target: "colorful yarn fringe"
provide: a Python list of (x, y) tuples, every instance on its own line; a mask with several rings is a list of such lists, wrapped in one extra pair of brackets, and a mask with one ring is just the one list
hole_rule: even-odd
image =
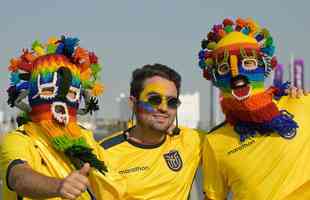
[(296, 134), (296, 130), (298, 127), (297, 123), (293, 120), (293, 116), (290, 114), (285, 110), (281, 110), (279, 115), (276, 116), (270, 121), (262, 123), (244, 122), (237, 122), (235, 126), (234, 125), (234, 129), (240, 136), (240, 141), (242, 142), (248, 138), (254, 136), (258, 133), (262, 135), (268, 135), (274, 132), (278, 133), (280, 136), (289, 139), (293, 138)]

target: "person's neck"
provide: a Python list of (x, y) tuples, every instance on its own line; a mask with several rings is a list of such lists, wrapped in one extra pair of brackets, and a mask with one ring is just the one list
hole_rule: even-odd
[(139, 143), (144, 144), (154, 145), (162, 143), (165, 140), (166, 134), (165, 132), (158, 131), (154, 130), (150, 130), (149, 128), (142, 127), (138, 125), (137, 125), (129, 131), (129, 139), (134, 140), (134, 141)]

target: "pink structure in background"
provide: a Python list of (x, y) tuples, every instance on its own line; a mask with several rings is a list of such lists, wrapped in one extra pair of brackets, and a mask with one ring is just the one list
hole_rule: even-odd
[(283, 82), (284, 72), (284, 68), (283, 64), (278, 64), (276, 68), (275, 69), (274, 76), (273, 85), (276, 86), (281, 86), (281, 85)]
[(295, 59), (293, 65), (293, 70), (294, 74), (293, 79), (293, 83), (292, 83), (295, 87), (304, 89), (304, 63), (303, 59)]

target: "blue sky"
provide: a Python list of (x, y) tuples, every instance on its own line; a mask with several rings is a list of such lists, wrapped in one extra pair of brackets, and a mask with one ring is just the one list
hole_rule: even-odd
[[(5, 91), (8, 86), (8, 75), (7, 66), (11, 57), (18, 56), (22, 48), (28, 48), (35, 39), (46, 41), (49, 36), (59, 36), (63, 34), (79, 37), (83, 47), (94, 50), (100, 58), (103, 68), (101, 80), (106, 85), (106, 91), (101, 100), (103, 109), (101, 113), (104, 117), (111, 118), (116, 117), (118, 108), (115, 100), (122, 91), (128, 94), (128, 86), (132, 70), (145, 64), (158, 62), (175, 68), (183, 77), (182, 91), (186, 93), (200, 91), (202, 95), (202, 102), (208, 101), (208, 82), (202, 79), (197, 63), (196, 56), (199, 50), (201, 40), (215, 23), (219, 23), (226, 17), (251, 17), (265, 27), (269, 28), (276, 42), (277, 48), (276, 53), (281, 63), (288, 64), (291, 52), (297, 57), (305, 59), (307, 76), (310, 77), (309, 64), (310, 30), (309, 24), (310, 16), (309, 11), (310, 1), (304, 0), (297, 1), (277, 0), (243, 1), (239, 0), (229, 1), (191, 0), (116, 0), (112, 1), (100, 0), (56, 0), (52, 1), (36, 0), (21, 1), (15, 0), (2, 0), (0, 10), (0, 43), (1, 55), (0, 64), (2, 68), (0, 75), (0, 96), (6, 97)], [(307, 85), (310, 89), (310, 78), (308, 78)], [(207, 113), (208, 107), (201, 107)], [(1, 103), (5, 104), (4, 97)]]

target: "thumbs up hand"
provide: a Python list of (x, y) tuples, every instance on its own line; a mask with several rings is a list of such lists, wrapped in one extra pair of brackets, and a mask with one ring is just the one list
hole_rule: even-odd
[(79, 170), (78, 170), (80, 174), (86, 177), (87, 177), (89, 172), (91, 168), (89, 163), (85, 163), (81, 169)]
[(86, 191), (86, 190), (90, 185), (87, 176), (91, 168), (89, 164), (90, 163), (85, 163), (81, 169), (73, 172), (61, 181), (58, 192), (60, 197), (71, 200), (73, 200), (79, 197), (82, 193)]

